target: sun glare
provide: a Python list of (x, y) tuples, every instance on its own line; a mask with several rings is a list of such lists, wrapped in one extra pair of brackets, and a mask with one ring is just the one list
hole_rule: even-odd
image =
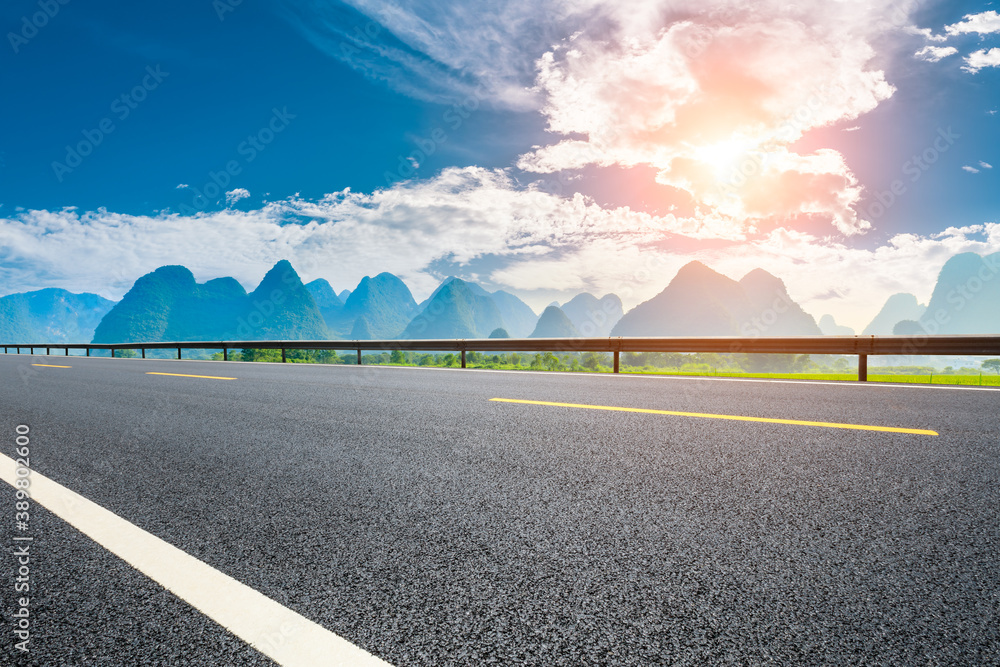
[(741, 137), (734, 137), (727, 140), (694, 149), (694, 154), (699, 161), (709, 166), (716, 180), (723, 183), (735, 180), (747, 162), (753, 159), (754, 142)]

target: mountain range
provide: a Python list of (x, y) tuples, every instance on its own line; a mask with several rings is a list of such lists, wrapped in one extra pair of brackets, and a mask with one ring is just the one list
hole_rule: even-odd
[[(267, 274), (250, 294), (233, 278), (217, 278), (199, 284), (185, 266), (164, 266), (138, 279), (118, 304), (93, 294), (77, 294), (54, 288), (0, 297), (0, 341), (8, 343), (112, 342), (116, 343), (181, 340), (358, 339), (485, 338), (503, 331), (512, 337), (719, 336), (851, 335), (854, 331), (825, 314), (818, 323), (791, 299), (782, 280), (757, 268), (736, 281), (697, 261), (685, 264), (662, 292), (624, 314), (619, 296), (583, 293), (562, 304), (553, 303), (539, 316), (519, 298), (503, 290), (490, 292), (475, 283), (450, 276), (424, 302), (417, 304), (405, 283), (390, 272), (363, 278), (355, 289), (336, 292), (327, 280), (318, 279), (304, 285), (289, 261), (281, 260)], [(949, 259), (940, 272), (929, 304), (922, 306), (912, 294), (901, 293), (890, 296), (862, 335), (1000, 333), (1000, 252), (986, 257), (965, 252)]]
[(1000, 253), (983, 256), (969, 252), (950, 257), (941, 270), (925, 312), (911, 319), (919, 323), (921, 329), (928, 334), (979, 334), (1000, 333)]
[(513, 328), (506, 325), (498, 303), (481, 287), (453, 277), (439, 287), (421, 306), (419, 314), (410, 322), (400, 336), (408, 339), (462, 338), (487, 338), (495, 329), (502, 328), (510, 333)]
[(254, 291), (248, 294), (239, 282), (232, 278), (218, 278), (199, 285), (189, 270), (181, 266), (165, 266), (138, 279), (130, 290), (107, 314), (95, 331), (93, 343), (210, 340), (326, 339), (329, 333), (318, 305), (289, 262), (282, 259), (267, 273)]
[(759, 336), (821, 335), (821, 331), (813, 318), (802, 310), (791, 298), (781, 280), (761, 269), (755, 269), (737, 282), (696, 261), (685, 264), (662, 292), (626, 313), (610, 332), (614, 336)]
[(0, 340), (13, 343), (70, 343), (90, 340), (103, 317), (113, 308), (114, 302), (91, 293), (75, 294), (63, 289), (48, 288), (32, 292), (11, 294), (0, 298)]

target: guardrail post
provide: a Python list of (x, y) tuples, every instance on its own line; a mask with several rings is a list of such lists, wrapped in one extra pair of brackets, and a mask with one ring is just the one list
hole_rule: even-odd
[(286, 348), (282, 347), (281, 349), (282, 357), (282, 363), (286, 363)]
[(46, 347), (46, 356), (49, 356), (51, 354), (50, 349), (50, 347)]
[(223, 350), (223, 361), (228, 361), (228, 352), (227, 348), (224, 347)]
[(867, 354), (859, 354), (858, 365), (858, 381), (862, 382), (866, 382), (868, 379), (868, 373)]
[(69, 349), (67, 346), (64, 350), (65, 354), (63, 355), (69, 357)]
[(34, 348), (32, 345), (29, 349), (30, 351), (30, 355), (34, 356)]
[(146, 358), (145, 351), (146, 353), (146, 348), (144, 347), (142, 348), (141, 349), (141, 358), (144, 359)]
[(463, 350), (461, 350), (461, 368), (465, 369), (466, 367), (466, 352), (463, 348)]
[(86, 355), (87, 357), (91, 356), (90, 353), (92, 348), (88, 347), (86, 349)]
[(180, 347), (178, 347), (177, 350), (178, 354), (177, 359), (180, 360), (182, 359), (182, 352)]
[(617, 349), (613, 353), (613, 373), (620, 373), (620, 353)]
[(114, 358), (115, 356), (115, 348), (112, 347), (110, 351), (111, 353), (111, 358)]
[(357, 353), (357, 365), (362, 365), (362, 355), (361, 350), (362, 349), (358, 348)]

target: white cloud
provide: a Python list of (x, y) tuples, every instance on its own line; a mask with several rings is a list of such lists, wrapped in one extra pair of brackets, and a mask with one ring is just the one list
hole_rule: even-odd
[[(660, 292), (683, 264), (696, 258), (735, 278), (759, 266), (784, 279), (791, 292), (811, 312), (831, 312), (839, 322), (861, 329), (892, 292), (911, 291), (925, 302), (933, 283), (927, 280), (953, 253), (1000, 251), (1000, 224), (946, 230), (931, 237), (902, 233), (877, 248), (854, 248), (840, 241), (780, 228), (750, 236), (720, 220), (652, 216), (625, 208), (603, 208), (579, 194), (565, 197), (537, 186), (519, 187), (505, 171), (468, 168), (447, 170), (434, 179), (399, 184), (373, 193), (336, 192), (316, 202), (293, 198), (244, 212), (230, 209), (188, 216), (166, 213), (155, 216), (134, 216), (105, 211), (22, 211), (0, 219), (0, 282), (9, 293), (52, 286), (120, 298), (136, 278), (164, 264), (187, 265), (200, 281), (230, 275), (251, 289), (278, 259), (289, 259), (305, 280), (325, 277), (338, 289), (353, 288), (363, 276), (389, 270), (403, 278), (419, 298), (426, 297), (444, 275), (466, 272), (487, 276), (496, 286), (522, 293), (536, 308), (556, 298), (550, 293), (542, 304), (529, 300), (539, 287), (564, 291), (563, 301), (580, 291), (617, 292), (629, 307)], [(819, 299), (833, 289), (844, 296), (839, 300)]]
[(930, 62), (937, 62), (947, 57), (958, 53), (958, 49), (954, 47), (945, 47), (925, 46), (914, 54), (916, 58)]
[(506, 172), (468, 168), (444, 170), (437, 178), (400, 184), (368, 194), (344, 190), (314, 202), (293, 198), (244, 212), (230, 209), (187, 216), (169, 212), (154, 216), (135, 216), (102, 211), (82, 213), (70, 208), (59, 211), (26, 211), (0, 220), (0, 283), (10, 292), (54, 286), (119, 298), (137, 277), (163, 264), (185, 263), (201, 279), (230, 275), (251, 287), (276, 260), (287, 257), (307, 277), (325, 277), (340, 288), (353, 286), (364, 276), (384, 269), (401, 275), (416, 289), (429, 292), (437, 280), (428, 268), (437, 261), (459, 266), (487, 257), (541, 256), (597, 238), (661, 239), (680, 232), (692, 238), (742, 238), (736, 231), (700, 220), (652, 216), (626, 208), (604, 209), (579, 194), (563, 197), (533, 186), (519, 187)]
[(459, 103), (471, 97), (481, 102), (488, 98), (496, 105), (521, 109), (537, 108), (537, 96), (529, 89), (534, 76), (534, 61), (552, 44), (584, 26), (585, 19), (599, 13), (599, 3), (559, 0), (545, 4), (527, 0), (511, 0), (501, 3), (478, 3), (473, 7), (463, 0), (417, 3), (394, 0), (346, 0), (342, 3), (284, 0), (286, 18), (319, 49), (375, 79), (386, 83), (409, 96), (440, 103)]
[[(598, 247), (584, 246), (565, 257), (515, 261), (492, 277), (518, 290), (528, 290), (540, 284), (556, 284), (570, 291), (586, 289), (594, 293), (617, 292), (628, 308), (659, 293), (682, 265), (695, 259), (736, 280), (755, 268), (763, 268), (783, 280), (791, 296), (809, 313), (830, 313), (841, 323), (861, 331), (875, 316), (888, 297), (897, 292), (912, 292), (922, 304), (927, 302), (936, 281), (927, 278), (937, 275), (946, 260), (961, 251), (988, 254), (1000, 251), (1000, 224), (988, 224), (959, 229), (951, 228), (932, 237), (900, 233), (876, 248), (852, 248), (842, 243), (787, 229), (778, 229), (747, 242), (720, 246), (714, 243), (688, 252), (675, 252), (669, 244), (639, 247), (631, 245), (617, 247), (608, 243)], [(833, 291), (839, 298), (827, 298)]]
[[(702, 210), (750, 230), (763, 221), (821, 217), (847, 235), (869, 227), (854, 211), (862, 190), (841, 156), (828, 148), (801, 156), (788, 148), (810, 130), (858, 118), (894, 92), (881, 71), (868, 66), (875, 54), (868, 40), (873, 31), (875, 3), (762, 3), (749, 6), (717, 0), (709, 3), (682, 2), (651, 16), (642, 2), (634, 20), (621, 20), (614, 38), (579, 34), (545, 54), (538, 62), (537, 88), (542, 94), (550, 131), (565, 138), (521, 156), (519, 168), (544, 173), (595, 165), (650, 165), (658, 169), (657, 181), (687, 192)], [(630, 3), (621, 5), (620, 14), (636, 12)]]
[(915, 26), (908, 26), (903, 29), (905, 33), (922, 37), (928, 41), (937, 42), (947, 41), (948, 36), (935, 34), (928, 28), (918, 28)]
[(960, 167), (964, 170), (970, 173), (979, 173), (980, 170), (974, 167), (967, 165)]
[(950, 35), (956, 35), (972, 33), (983, 34), (988, 34), (1000, 32), (1000, 15), (995, 11), (988, 11), (977, 14), (970, 14), (963, 17), (963, 21), (945, 27), (945, 31)]
[(964, 59), (966, 64), (961, 69), (974, 74), (983, 68), (992, 67), (1000, 67), (1000, 48), (993, 48), (987, 50), (983, 49), (973, 52)]
[(896, 0), (814, 0), (792, 3), (776, 0), (746, 3), (735, 0), (553, 0), (543, 3), (526, 0), (470, 5), (463, 0), (413, 3), (400, 0), (346, 0), (340, 3), (284, 1), (287, 18), (318, 48), (408, 95), (445, 104), (461, 103), (541, 110), (557, 140), (523, 155), (518, 164), (525, 170), (547, 173), (576, 169), (588, 165), (653, 165), (661, 183), (682, 190), (703, 215), (746, 230), (783, 223), (790, 217), (825, 220), (847, 235), (870, 227), (855, 211), (862, 190), (845, 160), (825, 150), (798, 156), (788, 147), (810, 130), (853, 121), (893, 94), (871, 46), (887, 32), (903, 30), (935, 42), (944, 39), (912, 25), (910, 15), (917, 5)]
[(175, 189), (186, 189), (190, 187), (188, 184), (182, 183), (180, 184), (178, 184)]
[(243, 199), (251, 197), (248, 190), (243, 188), (237, 188), (226, 192), (225, 195), (226, 201), (228, 206), (231, 206)]
[(984, 168), (985, 169), (991, 169), (994, 167), (990, 164), (984, 161), (980, 161), (979, 163), (980, 167)]

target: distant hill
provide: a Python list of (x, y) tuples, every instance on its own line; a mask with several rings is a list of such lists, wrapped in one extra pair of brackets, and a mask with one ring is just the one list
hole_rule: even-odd
[(458, 338), (487, 338), (495, 329), (504, 328), (504, 320), (496, 303), (491, 296), (481, 288), (456, 278), (448, 281), (438, 288), (428, 300), (424, 302), (424, 308), (409, 324), (403, 332), (401, 337), (412, 339)]
[(344, 289), (337, 295), (340, 300), (345, 303), (351, 294), (351, 290)]
[(48, 288), (36, 291), (8, 295), (0, 298), (0, 341), (18, 343), (77, 343), (90, 341), (99, 322), (114, 306), (114, 302), (90, 293), (75, 294), (63, 289)]
[(759, 267), (749, 272), (738, 282), (749, 298), (751, 309), (751, 326), (741, 325), (739, 333), (743, 335), (752, 336), (758, 335), (767, 336), (821, 335), (821, 331), (814, 318), (792, 300), (783, 281)]
[(248, 330), (241, 335), (235, 333), (241, 317), (245, 317), (250, 306), (246, 292), (239, 282), (230, 277), (212, 279), (201, 285), (195, 285), (193, 275), (186, 273), (187, 292), (176, 300), (161, 340), (191, 340), (196, 339), (209, 340), (262, 338), (267, 336), (253, 336)]
[(352, 328), (347, 338), (350, 340), (371, 340), (375, 338), (372, 334), (371, 329), (365, 316), (360, 316), (354, 322)]
[(791, 299), (781, 280), (760, 269), (753, 270), (738, 282), (714, 271), (700, 262), (690, 262), (681, 269), (667, 287), (661, 293), (625, 314), (612, 331), (613, 336), (714, 336), (731, 335), (754, 336), (820, 335), (820, 330), (814, 320)]
[[(316, 302), (288, 260), (281, 260), (266, 274), (256, 289), (249, 295), (250, 307), (245, 320), (254, 330), (254, 339), (278, 340), (321, 340), (329, 338), (329, 331)], [(264, 320), (258, 325), (254, 324), (254, 313), (259, 313)]]
[[(164, 266), (137, 279), (129, 291), (102, 320), (95, 332), (93, 343), (168, 341), (166, 334), (175, 304), (179, 301), (196, 299), (197, 285), (192, 273), (183, 266)], [(225, 323), (235, 327), (235, 321)], [(178, 320), (185, 320), (182, 315)]]
[(519, 338), (527, 337), (534, 328), (539, 318), (537, 314), (523, 301), (514, 295), (502, 290), (497, 290), (490, 295), (497, 306), (505, 324), (505, 328), (512, 337)]
[(267, 273), (256, 290), (249, 295), (234, 278), (221, 278), (198, 284), (189, 270), (182, 266), (165, 266), (139, 278), (120, 302), (113, 307), (101, 321), (94, 334), (93, 342), (102, 343), (204, 340), (326, 339), (328, 333), (318, 306), (288, 261), (282, 259)]
[(324, 279), (317, 279), (310, 282), (305, 285), (319, 308), (325, 322), (330, 329), (333, 329), (335, 325), (339, 322), (339, 317), (345, 304), (333, 290), (329, 282)]
[(532, 338), (561, 338), (580, 337), (581, 334), (562, 310), (557, 306), (548, 306), (543, 312), (534, 330), (529, 337)]
[(0, 300), (0, 339), (4, 343), (33, 343), (42, 341), (40, 334), (35, 328), (28, 315), (25, 308), (20, 307), (16, 302), (5, 297)]
[(925, 306), (920, 305), (914, 295), (907, 293), (898, 293), (889, 297), (880, 311), (863, 331), (861, 335), (891, 335), (896, 325), (900, 322), (906, 320), (919, 320), (926, 310)]
[(348, 297), (340, 314), (331, 328), (331, 333), (336, 337), (346, 337), (354, 328), (355, 321), (361, 317), (365, 318), (371, 339), (390, 339), (397, 338), (417, 312), (417, 305), (408, 287), (396, 275), (384, 272), (373, 277), (364, 277)]
[(613, 328), (624, 315), (622, 303), (619, 297), (614, 294), (608, 294), (599, 299), (591, 294), (587, 293), (581, 293), (560, 307), (581, 335), (585, 337), (602, 337), (609, 336)]
[(832, 315), (826, 314), (820, 318), (818, 325), (823, 335), (855, 335), (855, 330), (850, 327), (838, 325)]
[[(512, 336), (517, 338), (526, 337), (533, 329), (538, 319), (537, 315), (526, 303), (516, 296), (505, 291), (499, 290), (491, 293), (478, 284), (468, 281), (462, 281), (474, 295), (491, 298), (497, 306), (504, 323), (504, 327)], [(459, 279), (452, 276), (445, 279), (419, 307), (422, 313), (430, 302), (445, 286), (453, 281)]]
[(925, 312), (918, 319), (924, 331), (929, 334), (1000, 334), (1000, 252), (983, 257), (975, 253), (961, 253), (950, 258), (941, 269), (933, 292)]

